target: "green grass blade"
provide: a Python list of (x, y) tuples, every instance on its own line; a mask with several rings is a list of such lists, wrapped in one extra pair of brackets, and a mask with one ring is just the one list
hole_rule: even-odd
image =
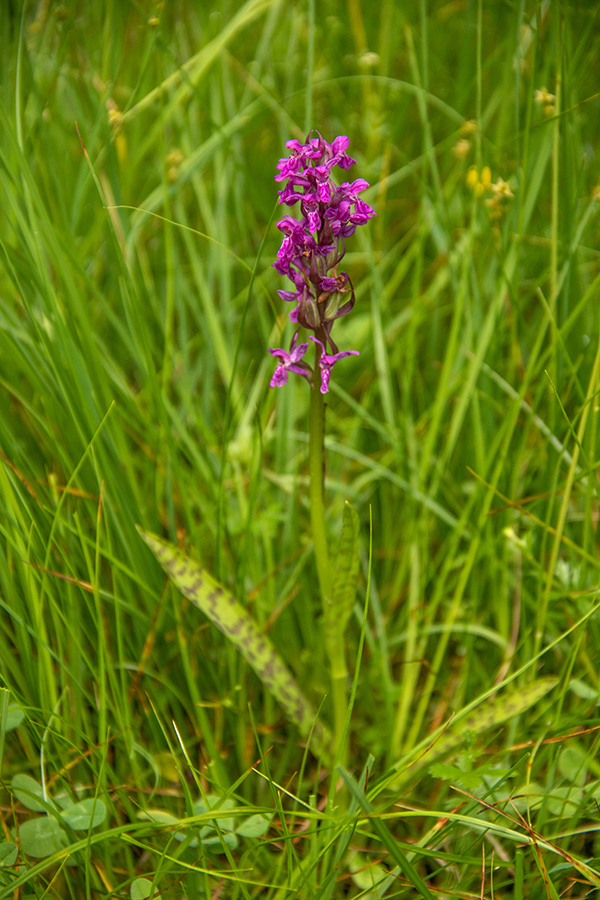
[[(405, 855), (383, 821), (379, 820), (375, 814), (368, 820), (377, 834), (383, 845), (408, 880), (419, 893), (423, 897), (427, 900), (433, 900), (433, 895), (414, 867)], [(351, 776), (339, 766), (338, 771), (354, 798), (366, 813), (374, 814), (374, 810), (364, 793)]]

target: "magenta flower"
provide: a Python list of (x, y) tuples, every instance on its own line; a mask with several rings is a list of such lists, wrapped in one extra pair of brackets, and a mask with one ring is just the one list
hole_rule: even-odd
[(307, 376), (308, 374), (308, 367), (297, 365), (308, 349), (308, 343), (303, 343), (296, 346), (297, 332), (292, 341), (289, 353), (282, 349), (269, 349), (269, 352), (275, 357), (279, 359), (279, 363), (276, 368), (270, 383), (270, 387), (279, 387), (285, 385), (288, 379), (288, 371)]
[(331, 149), (334, 155), (329, 164), (332, 165), (337, 165), (343, 169), (349, 169), (351, 165), (356, 164), (356, 161), (345, 152), (350, 142), (348, 137), (344, 136), (340, 136), (335, 138), (331, 145)]
[(339, 191), (348, 199), (352, 202), (356, 202), (358, 198), (358, 194), (368, 188), (369, 184), (363, 179), (356, 179), (353, 183), (345, 182), (339, 186)]
[(355, 209), (350, 218), (350, 221), (355, 224), (363, 224), (371, 218), (376, 215), (375, 211), (367, 204), (364, 201), (358, 200), (355, 205)]
[(275, 177), (275, 181), (281, 181), (297, 173), (303, 167), (305, 159), (318, 158), (322, 155), (318, 147), (318, 141), (314, 140), (303, 145), (298, 141), (294, 139), (286, 142), (286, 148), (292, 151), (290, 157), (281, 159), (277, 165), (277, 169), (281, 170)]
[(321, 385), (320, 392), (324, 393), (328, 392), (331, 373), (332, 368), (339, 359), (352, 355), (360, 355), (358, 351), (351, 350), (338, 352), (333, 355), (327, 355), (326, 349), (321, 341), (311, 335), (309, 339), (321, 345), (322, 353), (319, 360), (319, 366), (321, 370)]
[[(300, 202), (301, 219), (295, 219), (286, 214), (276, 225), (284, 235), (273, 267), (292, 281), (295, 290), (277, 292), (282, 299), (296, 304), (289, 314), (289, 320), (297, 326), (289, 351), (272, 348), (269, 352), (279, 360), (270, 384), (273, 388), (287, 383), (289, 371), (300, 374), (310, 381), (313, 376), (311, 368), (301, 361), (308, 347), (307, 343), (297, 344), (301, 326), (315, 334), (309, 338), (320, 345), (322, 351), (319, 362), (322, 394), (328, 392), (332, 367), (340, 359), (349, 355), (358, 355), (358, 351), (339, 351), (330, 334), (335, 320), (350, 313), (356, 303), (353, 287), (347, 272), (338, 272), (338, 266), (345, 254), (345, 239), (353, 235), (357, 227), (367, 222), (376, 212), (358, 196), (370, 186), (362, 177), (336, 185), (332, 175), (334, 168), (348, 170), (356, 161), (347, 153), (349, 138), (343, 135), (336, 137), (330, 145), (318, 132), (311, 132), (304, 144), (294, 139), (286, 143), (290, 155), (278, 161), (275, 182), (286, 182), (279, 191), (278, 203), (290, 206)], [(326, 352), (328, 346), (333, 354)]]

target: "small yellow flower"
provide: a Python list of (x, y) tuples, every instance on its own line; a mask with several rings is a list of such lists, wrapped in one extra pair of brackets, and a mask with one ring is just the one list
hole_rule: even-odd
[(473, 165), (469, 169), (466, 176), (466, 183), (469, 188), (474, 189), (478, 182), (478, 176), (477, 167)]
[(370, 51), (364, 53), (358, 60), (358, 64), (362, 67), (366, 68), (373, 67), (379, 65), (380, 61), (380, 56), (375, 52)]
[(491, 171), (489, 166), (484, 166), (479, 174), (477, 166), (471, 166), (468, 171), (466, 177), (467, 186), (473, 190), (476, 196), (479, 197), (486, 191), (491, 190)]
[(534, 100), (537, 104), (542, 106), (545, 115), (550, 116), (554, 114), (555, 95), (551, 94), (545, 87), (535, 91)]
[(499, 177), (497, 182), (491, 185), (491, 189), (494, 196), (500, 199), (511, 199), (514, 195), (510, 188), (509, 184)]
[(507, 182), (506, 183), (500, 176), (497, 182), (491, 185), (492, 197), (485, 200), (488, 207), (489, 207), (492, 220), (498, 220), (502, 217), (505, 207), (503, 201), (507, 201), (514, 196)]
[(464, 159), (468, 154), (470, 150), (471, 145), (469, 141), (461, 137), (454, 146), (452, 151), (458, 159)]
[(166, 163), (168, 167), (174, 166), (178, 166), (184, 161), (184, 156), (182, 152), (178, 147), (170, 151), (166, 158)]
[(544, 105), (553, 104), (555, 99), (555, 95), (551, 94), (546, 87), (542, 87), (542, 88), (536, 91), (534, 97), (535, 102), (540, 105)]
[(167, 154), (165, 161), (167, 166), (167, 177), (170, 183), (176, 181), (179, 176), (179, 168), (185, 157), (179, 148), (175, 148)]
[(462, 135), (468, 136), (474, 133), (477, 129), (477, 124), (475, 120), (465, 120), (462, 124), (460, 130)]
[(119, 108), (112, 98), (108, 98), (105, 105), (107, 110), (109, 123), (117, 129), (120, 125), (122, 120), (122, 114)]

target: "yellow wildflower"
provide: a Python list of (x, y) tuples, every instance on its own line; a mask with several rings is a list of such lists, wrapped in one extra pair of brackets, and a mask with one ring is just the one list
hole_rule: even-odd
[(119, 108), (112, 98), (108, 98), (105, 105), (107, 110), (109, 123), (116, 128), (120, 126), (122, 119), (122, 114)]
[(454, 155), (459, 159), (464, 159), (468, 154), (470, 150), (471, 145), (469, 141), (461, 137), (455, 145), (454, 144), (453, 151)]
[(546, 116), (550, 116), (554, 114), (555, 95), (549, 92), (546, 87), (536, 90), (534, 97), (534, 101), (539, 105), (543, 106), (543, 111)]
[(178, 166), (184, 161), (184, 156), (182, 152), (179, 148), (175, 148), (169, 152), (166, 158), (166, 162), (167, 166)]
[(491, 185), (491, 189), (494, 195), (501, 199), (507, 198), (506, 199), (512, 198), (514, 195), (511, 190), (509, 184), (499, 177), (497, 182)]
[(460, 130), (462, 135), (468, 136), (474, 133), (477, 129), (477, 124), (475, 120), (465, 120), (462, 124)]
[(497, 182), (490, 185), (493, 197), (486, 199), (486, 204), (489, 208), (491, 217), (494, 221), (500, 219), (505, 209), (503, 201), (508, 200), (514, 196), (507, 182), (506, 183), (500, 176)]
[(473, 190), (476, 196), (479, 197), (486, 191), (491, 190), (491, 170), (489, 166), (484, 166), (479, 174), (477, 166), (471, 166), (468, 171), (466, 177), (467, 186)]
[(185, 157), (179, 148), (175, 148), (168, 153), (165, 160), (167, 167), (167, 177), (170, 182), (176, 181), (179, 176), (179, 168)]

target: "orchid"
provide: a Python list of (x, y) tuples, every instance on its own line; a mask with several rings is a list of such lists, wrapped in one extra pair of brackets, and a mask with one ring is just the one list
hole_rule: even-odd
[[(332, 336), (332, 330), (336, 320), (349, 314), (355, 305), (355, 293), (348, 273), (338, 269), (345, 253), (345, 239), (353, 235), (357, 228), (374, 216), (375, 212), (360, 196), (370, 185), (362, 178), (337, 184), (332, 177), (335, 167), (347, 171), (357, 162), (347, 152), (350, 141), (346, 136), (337, 136), (330, 145), (320, 134), (312, 132), (303, 144), (296, 140), (287, 141), (289, 156), (278, 161), (275, 182), (284, 183), (278, 193), (278, 203), (290, 207), (300, 203), (300, 218), (285, 215), (276, 225), (283, 235), (274, 268), (292, 282), (294, 289), (277, 291), (281, 299), (294, 304), (288, 318), (296, 327), (289, 350), (278, 348), (268, 350), (277, 362), (270, 384), (271, 388), (287, 385), (290, 371), (308, 379), (311, 387), (310, 398), (308, 440), (309, 507), (314, 550), (325, 621), (331, 616), (333, 583), (325, 523), (325, 396), (329, 391), (332, 369), (342, 358), (360, 355), (358, 350), (339, 350)], [(347, 725), (346, 680), (343, 643), (325, 640), (332, 670), (336, 675), (332, 677), (336, 740), (338, 746), (343, 747)], [(303, 361), (310, 341), (315, 344), (314, 367)], [(312, 332), (304, 343), (299, 343), (301, 328)]]
[(339, 352), (331, 336), (334, 321), (350, 312), (354, 307), (355, 295), (348, 273), (338, 271), (338, 266), (345, 254), (344, 239), (353, 235), (358, 225), (362, 225), (375, 215), (375, 211), (358, 196), (370, 186), (362, 177), (336, 185), (331, 172), (337, 167), (346, 171), (357, 162), (348, 154), (349, 138), (343, 135), (336, 137), (330, 145), (317, 131), (302, 144), (296, 139), (286, 142), (290, 155), (279, 160), (275, 182), (286, 182), (278, 192), (280, 205), (292, 206), (300, 202), (301, 219), (286, 215), (276, 224), (284, 236), (273, 267), (293, 282), (294, 290), (279, 290), (279, 295), (284, 301), (297, 303), (289, 314), (290, 321), (298, 326), (292, 340), (289, 353), (281, 349), (270, 349), (270, 353), (279, 360), (270, 387), (278, 387), (287, 383), (289, 371), (300, 374), (310, 381), (313, 374), (306, 363), (300, 362), (308, 347), (307, 343), (297, 344), (300, 327), (315, 332), (310, 338), (321, 347), (316, 357), (321, 376), (320, 393), (328, 393), (332, 366), (343, 356), (360, 355), (356, 350)]

